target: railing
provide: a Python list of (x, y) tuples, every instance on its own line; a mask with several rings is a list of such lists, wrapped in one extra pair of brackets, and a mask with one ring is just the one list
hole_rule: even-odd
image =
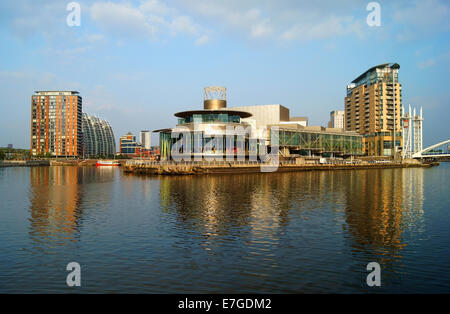
[(423, 151), (422, 156), (433, 155), (449, 155), (450, 157), (450, 152), (445, 152), (441, 151), (437, 152), (438, 151), (432, 152), (434, 151), (427, 151), (429, 152), (424, 152)]
[(204, 160), (200, 161), (179, 161), (181, 162), (173, 161), (155, 161), (133, 160), (128, 160), (125, 165), (131, 165), (135, 166), (144, 165), (152, 166), (152, 165), (156, 166), (169, 165), (184, 165), (189, 166), (200, 165), (204, 166), (219, 165), (254, 165), (265, 164), (260, 161), (247, 161), (249, 160), (243, 161), (208, 161)]
[[(126, 163), (127, 166), (155, 166), (155, 167), (167, 165), (188, 166), (234, 166), (238, 165), (245, 166), (252, 166), (271, 165), (271, 162), (253, 161), (246, 160), (244, 161), (236, 161), (238, 160), (230, 161), (183, 161), (179, 162), (173, 161), (156, 161), (134, 160), (128, 160)], [(341, 159), (328, 158), (324, 161), (319, 159), (306, 159), (304, 162), (300, 163), (295, 160), (287, 160), (279, 161), (278, 164), (279, 166), (290, 165), (296, 165), (300, 166), (309, 165), (333, 165), (356, 164), (360, 164), (362, 160), (352, 160), (352, 161)]]

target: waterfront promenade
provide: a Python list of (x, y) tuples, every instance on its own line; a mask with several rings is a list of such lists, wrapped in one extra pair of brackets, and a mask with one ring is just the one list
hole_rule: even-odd
[(128, 160), (124, 166), (124, 172), (128, 173), (145, 174), (172, 175), (187, 175), (210, 174), (250, 173), (269, 172), (291, 172), (302, 171), (325, 170), (372, 169), (397, 168), (422, 167), (430, 167), (434, 164), (426, 164), (412, 161), (410, 162), (371, 162), (358, 160), (354, 161), (335, 161), (331, 163), (320, 163), (316, 162), (304, 163), (300, 163), (293, 161), (282, 161), (275, 165), (267, 164), (255, 161), (213, 161), (209, 162), (205, 161), (197, 162), (152, 162), (141, 160)]

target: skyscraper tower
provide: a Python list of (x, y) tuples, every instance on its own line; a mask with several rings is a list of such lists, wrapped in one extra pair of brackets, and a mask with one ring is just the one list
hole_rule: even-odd
[(376, 156), (393, 156), (394, 152), (394, 147), (402, 146), (401, 127), (401, 110), (402, 98), (401, 91), (402, 87), (398, 79), (398, 74), (400, 67), (397, 63), (386, 63), (371, 68), (359, 76), (347, 86), (347, 95), (345, 98), (345, 129), (348, 131), (355, 131), (363, 135), (364, 147), (364, 151), (367, 155)]

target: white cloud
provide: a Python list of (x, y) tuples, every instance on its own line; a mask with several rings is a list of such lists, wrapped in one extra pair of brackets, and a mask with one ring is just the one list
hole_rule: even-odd
[(311, 22), (306, 22), (299, 24), (294, 25), (293, 27), (286, 31), (282, 34), (282, 38), (286, 40), (301, 39), (306, 40), (317, 39), (321, 39), (348, 34), (354, 32), (356, 33), (358, 25), (351, 17), (338, 17), (332, 16), (317, 23)]
[(272, 34), (273, 30), (269, 19), (263, 16), (258, 8), (245, 8), (245, 2), (242, 2), (242, 5), (235, 7), (231, 2), (211, 1), (195, 1), (191, 2), (187, 1), (189, 4), (189, 9), (193, 14), (198, 15), (202, 18), (206, 18), (211, 20), (215, 24), (219, 23), (225, 26), (245, 33), (252, 38), (262, 38), (270, 36)]
[(407, 41), (416, 39), (419, 36), (427, 36), (432, 33), (446, 31), (450, 30), (450, 7), (448, 1), (428, 0), (417, 0), (403, 3), (403, 5), (399, 5), (394, 9), (393, 19), (396, 24), (400, 26), (400, 30), (397, 35), (397, 39), (401, 41)]
[(251, 34), (252, 37), (257, 38), (261, 38), (270, 36), (273, 32), (273, 30), (271, 26), (270, 25), (269, 20), (265, 20), (255, 25), (252, 25), (250, 34)]
[[(338, 3), (326, 0), (319, 2), (315, 2), (299, 0), (295, 1), (251, 0), (242, 1), (234, 0), (219, 0), (215, 1), (203, 0), (185, 0), (178, 3), (185, 6), (188, 11), (214, 24), (221, 24), (225, 29), (229, 29), (254, 39), (276, 39), (280, 38), (286, 40), (313, 40), (354, 33), (361, 36), (361, 30), (360, 23), (356, 21), (354, 17), (348, 13), (348, 7), (359, 2), (352, 0), (343, 0)], [(364, 13), (364, 7), (360, 10)]]
[(173, 10), (157, 0), (149, 0), (141, 3), (139, 7), (141, 11), (145, 14), (152, 14), (165, 15), (170, 13), (174, 11)]
[(181, 14), (174, 8), (169, 7), (157, 0), (142, 1), (137, 7), (125, 2), (118, 3), (108, 2), (98, 2), (93, 4), (90, 9), (90, 14), (93, 21), (106, 32), (120, 38), (127, 39), (131, 37), (138, 38), (146, 38), (154, 40), (167, 34), (173, 35), (184, 34), (190, 35), (196, 37), (196, 41), (205, 41), (205, 39), (199, 40), (206, 35), (206, 31), (200, 26), (194, 22), (190, 16)]
[(69, 28), (66, 23), (66, 2), (50, 0), (35, 1), (31, 0), (24, 0), (20, 1), (0, 1), (0, 26), (9, 30), (20, 39), (28, 39), (38, 33), (48, 39), (67, 35)]
[[(42, 35), (47, 39), (80, 39), (84, 36), (89, 44), (111, 37), (112, 42), (125, 41), (131, 38), (155, 40), (170, 36), (191, 36), (194, 43), (207, 43), (214, 33), (214, 39), (224, 34), (245, 37), (252, 40), (318, 40), (333, 37), (357, 35), (361, 38), (368, 29), (365, 20), (367, 15), (366, 4), (358, 0), (323, 0), (319, 1), (301, 0), (191, 0), (102, 0), (90, 1), (80, 0), (82, 28), (71, 28), (66, 25), (66, 2), (55, 0), (23, 0), (21, 1), (0, 1), (0, 26), (25, 39), (36, 34)], [(390, 34), (403, 41), (450, 30), (450, 3), (446, 0), (400, 0), (394, 3), (388, 2), (382, 3), (382, 29), (393, 30)], [(92, 24), (103, 32), (87, 35)]]
[(140, 10), (127, 3), (122, 4), (110, 2), (99, 2), (92, 5), (90, 9), (91, 18), (102, 28), (106, 31), (121, 36), (143, 37), (154, 38), (158, 29), (158, 27), (153, 23), (151, 23), (152, 20), (144, 15)]
[(198, 45), (203, 45), (209, 42), (210, 40), (209, 36), (205, 35), (204, 35), (200, 37), (196, 40), (195, 44)]
[(175, 32), (186, 33), (196, 35), (199, 33), (198, 28), (191, 20), (188, 16), (176, 16), (172, 21), (170, 26), (173, 31)]
[(435, 0), (415, 0), (417, 1), (408, 2), (405, 6), (397, 8), (394, 14), (394, 18), (397, 22), (402, 23), (407, 23), (413, 26), (428, 27), (433, 26), (439, 24), (445, 24), (447, 28), (450, 26), (449, 16), (450, 14), (450, 8), (448, 3), (442, 2)]

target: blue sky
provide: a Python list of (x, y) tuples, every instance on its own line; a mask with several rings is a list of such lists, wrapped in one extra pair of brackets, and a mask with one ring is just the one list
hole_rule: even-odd
[(371, 27), (366, 23), (368, 1), (352, 0), (295, 1), (269, 0), (172, 0), (118, 1), (77, 1), (81, 7), (81, 26), (69, 27), (66, 22), (68, 1), (54, 0), (17, 0), (0, 2), (0, 38), (2, 45), (0, 52), (0, 147), (12, 142), (15, 147), (30, 148), (30, 98), (35, 90), (79, 90), (83, 98), (83, 111), (110, 121), (117, 139), (130, 130), (136, 134), (142, 129), (155, 129), (174, 126), (177, 122), (172, 113), (183, 110), (202, 108), (203, 87), (211, 85), (227, 86), (228, 106), (280, 103), (291, 109), (291, 115), (308, 116), (312, 125), (326, 125), (331, 110), (343, 109), (346, 85), (371, 66), (387, 62), (396, 62), (401, 65), (400, 80), (403, 85), (403, 105), (424, 106), (424, 144), (429, 145), (450, 138), (448, 118), (450, 102), (449, 82), (450, 66), (450, 2), (444, 0), (398, 1), (378, 1), (381, 8), (381, 27)]

